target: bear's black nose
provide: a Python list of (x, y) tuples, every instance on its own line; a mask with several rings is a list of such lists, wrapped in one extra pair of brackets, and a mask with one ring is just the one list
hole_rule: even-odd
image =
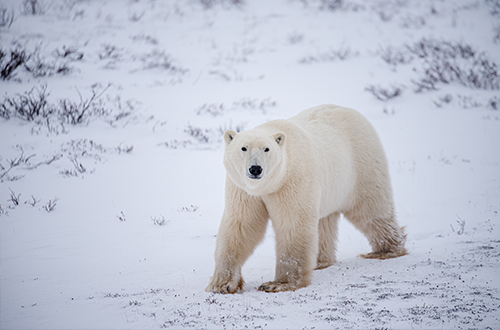
[(260, 175), (262, 172), (262, 167), (257, 165), (252, 165), (249, 169), (250, 174), (251, 174), (256, 177)]

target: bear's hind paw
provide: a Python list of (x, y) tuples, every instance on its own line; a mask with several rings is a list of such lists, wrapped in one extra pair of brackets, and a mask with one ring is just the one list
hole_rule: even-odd
[(367, 259), (379, 259), (383, 260), (388, 259), (395, 258), (409, 254), (405, 248), (401, 248), (396, 251), (382, 252), (373, 252), (366, 254), (360, 254), (360, 257)]
[(315, 270), (319, 270), (327, 268), (333, 265), (334, 264), (336, 263), (334, 262), (317, 262), (317, 264)]
[(302, 287), (304, 287), (290, 283), (284, 283), (275, 281), (271, 281), (269, 282), (263, 283), (258, 289), (259, 291), (272, 292), (294, 291)]

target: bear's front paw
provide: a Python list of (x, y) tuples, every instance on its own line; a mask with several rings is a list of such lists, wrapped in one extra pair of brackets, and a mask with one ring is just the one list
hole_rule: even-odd
[(304, 285), (300, 285), (294, 284), (287, 282), (272, 281), (264, 283), (258, 288), (258, 290), (268, 292), (277, 292), (290, 291), (294, 291), (300, 288), (306, 286)]
[(227, 294), (228, 293), (233, 294), (235, 293), (243, 290), (244, 282), (242, 278), (240, 277), (239, 281), (232, 279), (234, 280), (228, 281), (219, 281), (216, 279), (212, 278), (209, 284), (206, 289), (207, 292)]

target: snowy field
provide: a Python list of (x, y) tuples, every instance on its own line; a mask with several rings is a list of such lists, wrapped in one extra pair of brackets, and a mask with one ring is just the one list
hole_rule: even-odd
[[(380, 328), (397, 329), (500, 328), (500, 2), (496, 0), (270, 0), (103, 1), (97, 0), (4, 0), (0, 2), (1, 79), (0, 86), (0, 250), (1, 284), (0, 329), (42, 329), (233, 328), (267, 329)], [(246, 285), (242, 294), (221, 295), (204, 292), (213, 271), (215, 239), (224, 205), (223, 130), (244, 130), (271, 119), (288, 118), (307, 108), (328, 102), (357, 109), (376, 127), (387, 152), (400, 224), (407, 226), (409, 256), (383, 261), (362, 259), (357, 255), (371, 251), (366, 239), (342, 218), (337, 265), (314, 273), (312, 285), (296, 291), (276, 294), (257, 291), (259, 285), (274, 278), (274, 240), (272, 228), (242, 270)]]

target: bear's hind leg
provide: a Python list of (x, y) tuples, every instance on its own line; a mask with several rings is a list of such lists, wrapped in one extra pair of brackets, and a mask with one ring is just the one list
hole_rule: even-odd
[(371, 225), (369, 226), (368, 235), (366, 234), (372, 247), (372, 252), (360, 255), (361, 257), (369, 259), (387, 259), (394, 258), (406, 255), (408, 253), (405, 247), (406, 235), (404, 227), (400, 227), (395, 220), (373, 220)]
[(388, 217), (371, 219), (357, 216), (353, 211), (345, 214), (346, 218), (352, 222), (367, 238), (372, 248), (372, 252), (360, 255), (361, 257), (369, 259), (387, 259), (399, 257), (407, 254), (408, 253), (405, 247), (406, 237), (405, 228), (400, 226), (397, 221), (394, 214), (392, 214)]
[(328, 267), (336, 263), (336, 248), (338, 228), (338, 223), (340, 214), (337, 212), (323, 218), (319, 220), (318, 228), (319, 234), (319, 248), (317, 260), (317, 264), (315, 269), (323, 269)]

